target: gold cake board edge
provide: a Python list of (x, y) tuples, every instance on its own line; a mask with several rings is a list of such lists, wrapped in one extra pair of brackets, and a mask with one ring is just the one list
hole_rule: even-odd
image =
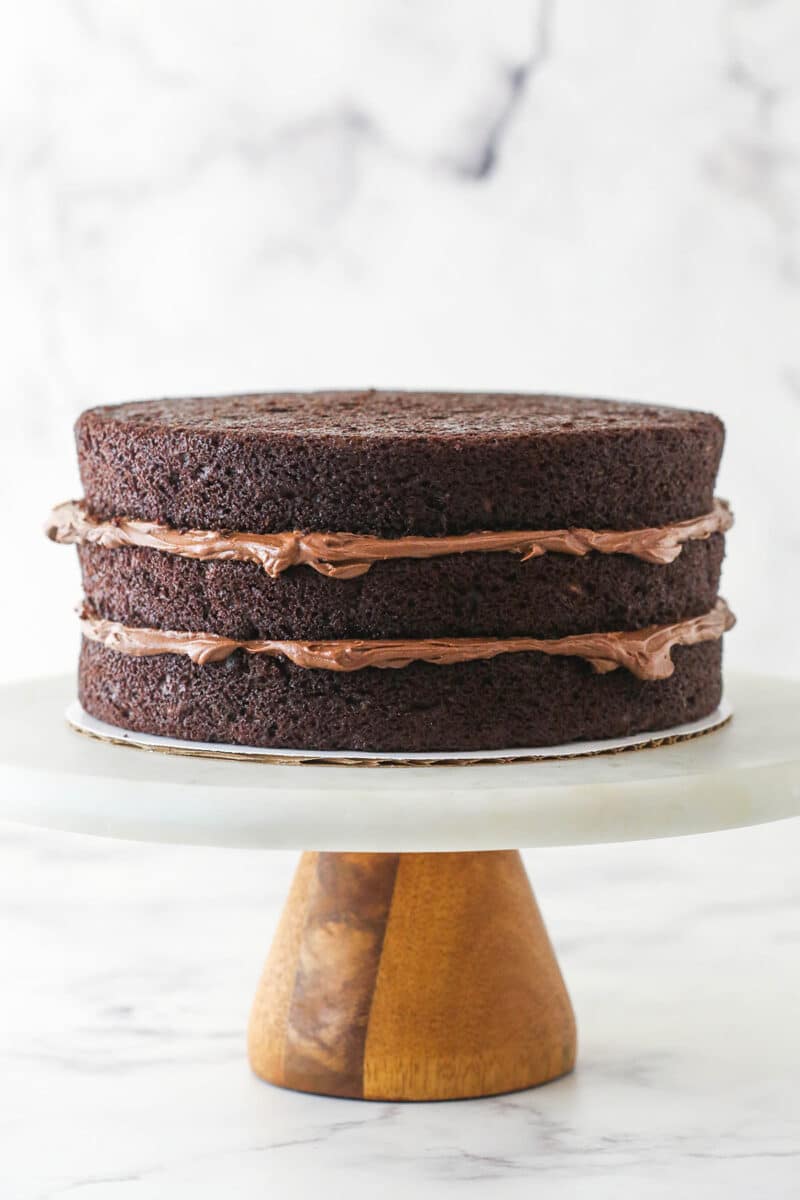
[(731, 723), (734, 713), (728, 712), (721, 715), (719, 721), (703, 729), (684, 733), (671, 734), (667, 731), (663, 736), (625, 746), (614, 746), (570, 753), (517, 755), (487, 759), (470, 758), (444, 759), (434, 757), (422, 759), (380, 759), (337, 757), (304, 757), (300, 754), (283, 755), (278, 752), (244, 753), (228, 750), (193, 749), (181, 746), (143, 744), (122, 737), (87, 730), (66, 716), (66, 724), (76, 733), (91, 740), (145, 752), (173, 756), (285, 766), (331, 766), (377, 768), (472, 766), (488, 767), (518, 763), (550, 762), (602, 756), (654, 749), (696, 739), (718, 731)]

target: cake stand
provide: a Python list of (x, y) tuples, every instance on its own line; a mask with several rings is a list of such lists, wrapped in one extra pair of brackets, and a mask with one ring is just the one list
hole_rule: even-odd
[(433, 1100), (490, 1095), (544, 1083), (572, 1070), (575, 1056), (575, 1024), (566, 988), (516, 847), (552, 846), (674, 836), (779, 820), (800, 813), (800, 682), (741, 675), (727, 681), (735, 718), (725, 728), (695, 739), (632, 752), (537, 762), (391, 767), (271, 764), (168, 755), (95, 741), (67, 729), (63, 712), (75, 693), (71, 678), (40, 680), (0, 688), (0, 816), (31, 825), (122, 838), (253, 848), (315, 847), (302, 856), (253, 1006), (249, 1037), (250, 1061), (257, 1075), (274, 1083), (308, 1092), (383, 1100)]

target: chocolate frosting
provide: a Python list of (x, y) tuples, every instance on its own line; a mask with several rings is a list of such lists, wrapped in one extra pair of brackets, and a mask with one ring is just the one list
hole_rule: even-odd
[(89, 543), (111, 549), (137, 545), (200, 560), (232, 560), (258, 563), (273, 579), (289, 568), (305, 564), (324, 576), (346, 579), (365, 574), (375, 562), (399, 558), (426, 559), (450, 554), (504, 552), (517, 553), (523, 562), (549, 552), (583, 556), (592, 551), (608, 554), (624, 553), (661, 566), (675, 560), (687, 540), (703, 539), (730, 528), (734, 520), (726, 501), (716, 500), (712, 512), (699, 517), (663, 526), (628, 531), (571, 529), (503, 532), (479, 531), (456, 536), (387, 538), (353, 533), (304, 533), (297, 531), (263, 535), (221, 531), (177, 530), (160, 524), (124, 518), (103, 521), (91, 516), (80, 502), (68, 502), (55, 508), (45, 529), (52, 541), (74, 544)]
[(349, 672), (367, 668), (402, 668), (415, 661), (446, 665), (496, 657), (501, 654), (536, 651), (550, 655), (582, 657), (600, 674), (624, 667), (641, 680), (661, 680), (673, 674), (672, 647), (716, 639), (733, 626), (735, 619), (722, 598), (708, 614), (671, 624), (630, 631), (575, 635), (554, 639), (518, 637), (509, 639), (471, 638), (372, 641), (362, 640), (312, 641), (261, 640), (238, 641), (210, 633), (182, 632), (130, 627), (100, 618), (85, 607), (80, 614), (84, 636), (120, 653), (139, 656), (182, 653), (200, 665), (223, 660), (238, 650), (251, 654), (287, 658), (299, 667)]

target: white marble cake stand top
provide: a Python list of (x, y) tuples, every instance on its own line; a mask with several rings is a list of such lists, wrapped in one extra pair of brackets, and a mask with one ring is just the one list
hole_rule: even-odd
[(0, 817), (32, 825), (127, 839), (224, 846), (379, 851), (473, 850), (594, 843), (673, 836), (760, 823), (800, 814), (800, 682), (735, 674), (727, 679), (727, 694), (735, 714), (729, 726), (692, 740), (643, 750), (557, 761), (397, 767), (286, 765), (173, 756), (99, 742), (72, 731), (64, 721), (64, 710), (74, 694), (74, 680), (64, 677), (24, 682), (0, 688)]

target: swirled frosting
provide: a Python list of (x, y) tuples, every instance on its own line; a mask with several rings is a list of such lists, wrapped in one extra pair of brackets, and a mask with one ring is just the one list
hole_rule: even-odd
[(517, 638), (447, 638), (375, 641), (363, 640), (309, 641), (271, 640), (238, 641), (210, 633), (196, 633), (132, 627), (100, 618), (86, 607), (80, 612), (83, 635), (117, 652), (137, 656), (172, 654), (186, 655), (198, 665), (222, 661), (235, 652), (285, 658), (302, 668), (350, 672), (366, 668), (397, 669), (418, 661), (442, 666), (495, 657), (502, 654), (536, 651), (548, 655), (582, 657), (600, 674), (624, 667), (641, 680), (668, 679), (674, 669), (670, 653), (676, 645), (692, 645), (721, 637), (736, 622), (725, 601), (720, 599), (709, 613), (671, 624), (630, 631), (573, 635), (556, 639)]
[(680, 555), (684, 542), (706, 538), (730, 528), (734, 519), (726, 502), (717, 500), (710, 514), (664, 526), (627, 531), (576, 529), (498, 532), (480, 531), (454, 536), (385, 538), (353, 533), (305, 533), (297, 531), (263, 535), (223, 531), (179, 530), (155, 523), (123, 518), (103, 520), (92, 517), (80, 502), (67, 502), (54, 509), (45, 530), (52, 541), (73, 544), (91, 544), (110, 549), (136, 545), (199, 560), (231, 560), (257, 563), (274, 579), (291, 567), (306, 565), (324, 576), (346, 579), (365, 574), (375, 562), (401, 558), (428, 559), (451, 554), (507, 552), (518, 554), (523, 562), (550, 552), (581, 556), (592, 552), (632, 555), (648, 563), (667, 565)]

